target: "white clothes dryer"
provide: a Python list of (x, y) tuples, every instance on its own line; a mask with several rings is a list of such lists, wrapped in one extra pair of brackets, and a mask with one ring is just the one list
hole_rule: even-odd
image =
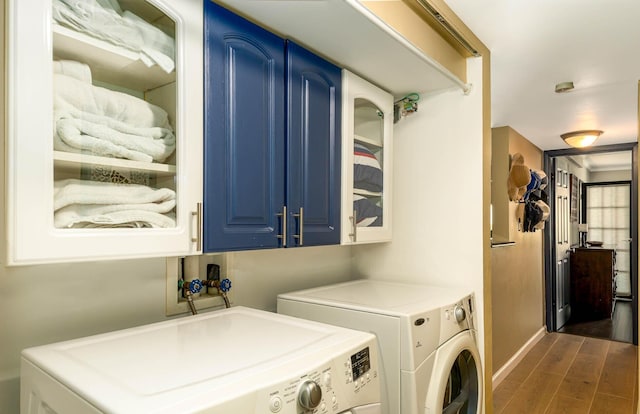
[(380, 381), (377, 344), (373, 334), (242, 307), (227, 309), (89, 337), (26, 349), (22, 354), (21, 377), (21, 414), (94, 414), (98, 413), (129, 414), (134, 413), (161, 414), (380, 414)]
[(482, 371), (473, 321), (475, 307), (473, 294), (463, 290), (422, 285), (369, 280), (359, 280), (278, 295), (278, 312), (285, 314), (373, 333), (377, 336), (382, 362), (382, 383), (383, 387), (382, 412), (388, 414), (477, 414), (482, 412)]

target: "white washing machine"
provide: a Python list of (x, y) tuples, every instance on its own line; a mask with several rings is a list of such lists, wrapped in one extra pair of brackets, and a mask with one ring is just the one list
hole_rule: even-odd
[(474, 297), (468, 291), (420, 285), (367, 280), (360, 280), (278, 295), (278, 312), (303, 318), (374, 333), (378, 339), (382, 361), (383, 414), (429, 414), (452, 413), (477, 414), (482, 412), (482, 372), (473, 323)]
[(23, 350), (21, 372), (21, 414), (145, 413), (272, 414), (380, 414), (380, 381), (377, 344), (374, 335), (357, 331), (248, 308), (236, 307), (227, 310), (212, 312), (95, 336)]

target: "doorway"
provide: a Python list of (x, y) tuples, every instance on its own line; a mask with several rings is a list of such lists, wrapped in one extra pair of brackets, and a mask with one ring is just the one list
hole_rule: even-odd
[[(547, 330), (599, 337), (638, 344), (637, 324), (638, 266), (637, 229), (638, 206), (637, 142), (584, 149), (570, 149), (544, 152), (545, 170), (550, 180), (548, 191), (549, 204), (552, 212), (545, 233), (545, 309)], [(627, 156), (626, 165), (606, 165), (607, 158), (619, 160), (623, 154)], [(605, 270), (597, 270), (586, 260), (594, 260)], [(607, 254), (610, 258), (611, 268), (607, 270)]]

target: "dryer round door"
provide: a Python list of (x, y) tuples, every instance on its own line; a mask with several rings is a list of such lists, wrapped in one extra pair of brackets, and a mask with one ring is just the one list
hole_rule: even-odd
[(475, 341), (469, 330), (457, 335), (438, 348), (425, 403), (425, 413), (430, 414), (477, 414), (481, 412), (482, 394), (482, 372), (479, 355)]

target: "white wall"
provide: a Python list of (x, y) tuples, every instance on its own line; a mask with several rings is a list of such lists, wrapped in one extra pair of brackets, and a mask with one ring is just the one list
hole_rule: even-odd
[[(386, 278), (447, 286), (463, 286), (476, 293), (476, 309), (483, 309), (482, 178), (482, 92), (481, 87), (482, 63), (479, 59), (469, 59), (468, 78), (473, 85), (471, 93), (465, 96), (459, 89), (431, 96), (422, 96), (416, 113), (400, 121), (394, 128), (394, 149), (393, 242), (354, 248), (355, 272), (360, 276), (375, 278)], [(484, 319), (481, 313), (477, 313), (480, 351), (484, 355)]]
[(327, 284), (342, 282), (352, 278), (351, 263), (351, 248), (343, 246), (327, 246), (323, 247), (309, 247), (293, 249), (281, 249), (230, 253), (233, 278), (234, 299), (236, 304), (276, 312), (276, 298), (278, 294)]
[(623, 181), (631, 181), (632, 177), (632, 172), (629, 168), (628, 170), (611, 171), (589, 172), (588, 182), (600, 182)]
[[(0, 373), (0, 414), (17, 414), (19, 405), (19, 360), (21, 348), (65, 340), (165, 320), (165, 259), (160, 259), (135, 260), (30, 266), (24, 267), (0, 267)], [(349, 280), (351, 275), (351, 251), (350, 247), (332, 246), (231, 253), (231, 272), (234, 304), (272, 311), (276, 309), (276, 295), (282, 292)]]

